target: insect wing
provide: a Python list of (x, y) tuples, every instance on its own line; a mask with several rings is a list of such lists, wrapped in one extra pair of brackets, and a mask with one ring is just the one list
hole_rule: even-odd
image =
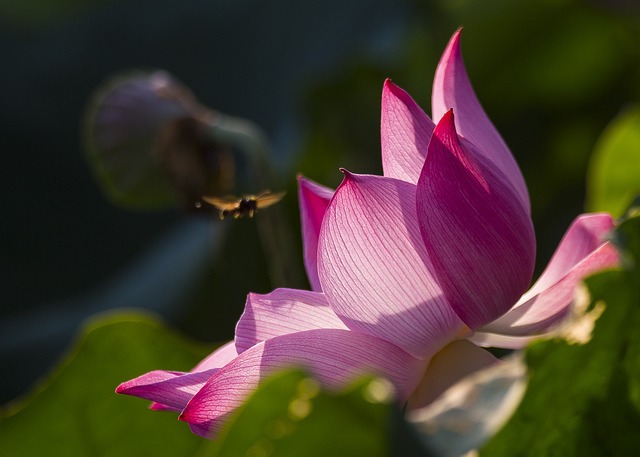
[(238, 208), (240, 200), (236, 196), (216, 197), (203, 196), (202, 199), (213, 206), (222, 211), (231, 211)]
[(274, 204), (280, 201), (284, 196), (286, 192), (279, 192), (271, 195), (271, 193), (259, 195), (256, 199), (257, 209), (265, 208)]

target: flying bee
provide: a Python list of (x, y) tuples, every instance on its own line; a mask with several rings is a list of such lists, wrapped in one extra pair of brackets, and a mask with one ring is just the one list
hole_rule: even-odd
[(258, 209), (265, 208), (274, 204), (281, 200), (285, 194), (285, 192), (272, 193), (268, 190), (258, 195), (246, 195), (239, 197), (232, 196), (220, 197), (215, 197), (203, 196), (202, 199), (219, 210), (219, 216), (222, 221), (227, 216), (233, 216), (234, 219), (238, 219), (248, 215), (249, 218), (253, 218)]

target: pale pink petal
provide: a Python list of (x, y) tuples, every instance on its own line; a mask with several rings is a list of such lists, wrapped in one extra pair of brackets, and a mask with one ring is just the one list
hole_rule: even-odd
[(482, 332), (496, 333), (511, 336), (523, 336), (540, 334), (550, 330), (568, 315), (577, 284), (587, 276), (602, 270), (616, 266), (618, 262), (618, 252), (611, 243), (607, 242), (594, 250), (579, 262), (557, 282), (525, 301), (520, 302), (510, 311), (495, 321), (481, 328)]
[(432, 274), (432, 268), (418, 226), (415, 205), (415, 185), (392, 178), (366, 175), (356, 175), (343, 171), (346, 175), (327, 210), (319, 242), (319, 274), (324, 292), (335, 313), (350, 329), (380, 337), (396, 344), (417, 357), (428, 358), (462, 331), (463, 324), (444, 298)]
[(265, 377), (287, 368), (300, 367), (309, 371), (327, 389), (339, 389), (363, 374), (376, 374), (387, 378), (395, 385), (400, 401), (405, 400), (417, 385), (427, 362), (416, 359), (394, 345), (378, 338), (341, 329), (318, 329), (280, 336), (258, 344), (243, 352), (233, 361), (218, 371), (192, 399), (179, 418), (196, 426), (203, 436), (210, 437), (217, 432), (228, 417), (250, 394)]
[(523, 177), (514, 157), (484, 111), (477, 98), (469, 80), (462, 57), (460, 42), (461, 28), (452, 37), (441, 58), (435, 74), (432, 93), (432, 120), (437, 123), (442, 116), (452, 108), (456, 114), (456, 125), (459, 135), (473, 143), (479, 152), (493, 163), (504, 175), (515, 191), (526, 213), (530, 214), (530, 204), (527, 188)]
[(382, 164), (385, 176), (400, 179), (414, 184), (418, 181), (427, 151), (428, 144), (435, 125), (424, 112), (406, 92), (387, 79), (383, 85), (381, 116), (381, 138)]
[(487, 351), (466, 340), (456, 340), (445, 347), (432, 358), (420, 383), (410, 398), (408, 404), (409, 409), (420, 408), (430, 403), (446, 390), (461, 379), (474, 372), (499, 362), (499, 360)]
[(259, 342), (281, 335), (307, 330), (323, 328), (347, 328), (331, 309), (322, 293), (290, 289), (277, 289), (266, 295), (252, 293), (248, 295), (244, 311), (236, 327), (235, 340), (237, 351), (241, 353)]
[[(196, 365), (190, 372), (197, 372), (220, 368), (237, 356), (234, 340), (221, 346), (215, 350), (208, 356)], [(154, 401), (150, 406), (150, 409), (155, 410), (168, 410), (181, 411), (184, 405), (178, 409)]]
[(304, 256), (304, 261), (311, 289), (315, 291), (321, 291), (317, 270), (317, 255), (318, 239), (321, 226), (325, 211), (333, 194), (333, 190), (316, 183), (299, 175), (298, 178), (298, 188)]
[(509, 349), (521, 349), (525, 347), (534, 340), (545, 336), (546, 334), (523, 336), (509, 336), (500, 334), (484, 332), (478, 332), (468, 338), (470, 341), (479, 346), (486, 347), (491, 347)]
[(182, 411), (189, 401), (217, 370), (216, 368), (192, 373), (165, 371), (158, 370), (147, 373), (132, 380), (120, 384), (116, 389), (116, 393), (129, 395), (153, 401), (152, 409), (160, 410), (165, 409), (176, 411)]
[(234, 341), (231, 341), (218, 348), (196, 365), (191, 371), (192, 372), (208, 370), (212, 368), (219, 368), (225, 365), (232, 360), (238, 355), (236, 350)]
[(535, 238), (532, 222), (501, 173), (482, 157), (470, 155), (459, 143), (454, 124), (453, 114), (450, 110), (441, 120), (434, 131), (425, 163), (417, 188), (417, 209), (421, 232), (438, 281), (449, 303), (459, 316), (470, 328), (475, 329), (492, 321), (509, 310), (529, 286), (535, 262)]
[(593, 214), (582, 214), (574, 220), (566, 232), (543, 273), (530, 290), (526, 292), (520, 302), (522, 303), (557, 282), (586, 257), (607, 241), (607, 237), (614, 228), (614, 219), (607, 213), (595, 213)]

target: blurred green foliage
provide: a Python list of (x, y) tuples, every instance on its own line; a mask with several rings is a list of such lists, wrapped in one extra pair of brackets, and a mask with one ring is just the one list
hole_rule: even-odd
[(365, 378), (339, 393), (322, 392), (315, 381), (302, 372), (284, 372), (266, 381), (236, 413), (217, 441), (210, 442), (192, 434), (187, 425), (178, 421), (176, 413), (152, 411), (144, 408), (145, 402), (137, 398), (115, 395), (114, 390), (119, 383), (154, 369), (189, 370), (213, 348), (191, 342), (169, 331), (153, 318), (144, 315), (119, 313), (97, 318), (87, 326), (78, 343), (51, 378), (44, 383), (39, 391), (5, 411), (0, 422), (0, 441), (3, 453), (14, 456), (48, 455), (53, 456), (127, 456), (154, 455), (203, 456), (274, 455), (283, 456), (313, 455), (388, 456), (391, 421), (392, 388), (387, 381)]
[(282, 457), (335, 455), (342, 456), (383, 457), (389, 455), (391, 416), (391, 393), (385, 381), (365, 379), (338, 393), (321, 392), (316, 381), (300, 371), (280, 373), (266, 380), (234, 415), (221, 435), (198, 455), (226, 457), (261, 455)]
[(480, 453), (491, 457), (543, 455), (573, 456), (640, 455), (640, 442), (637, 435), (640, 424), (640, 304), (640, 217), (636, 216), (624, 222), (617, 230), (616, 237), (627, 260), (625, 269), (603, 272), (586, 280), (591, 299), (590, 309), (604, 305), (604, 311), (597, 321), (590, 341), (586, 345), (570, 344), (566, 340), (557, 339), (535, 343), (525, 351), (530, 374), (529, 384), (523, 401), (510, 421)]
[(78, 342), (53, 374), (41, 383), (41, 387), (28, 398), (7, 406), (0, 419), (0, 448), (3, 454), (17, 457), (42, 455), (53, 456), (92, 456), (190, 455), (202, 445), (202, 440), (191, 433), (187, 425), (178, 422), (176, 414), (155, 412), (145, 408), (145, 402), (136, 398), (115, 395), (115, 387), (122, 382), (154, 369), (189, 370), (213, 348), (195, 343), (166, 330), (157, 320), (144, 315), (119, 313), (96, 318), (87, 325)]
[(598, 141), (590, 163), (588, 179), (588, 210), (593, 211), (606, 211), (617, 217), (621, 216), (633, 199), (640, 194), (640, 106), (635, 105), (628, 108), (611, 122)]

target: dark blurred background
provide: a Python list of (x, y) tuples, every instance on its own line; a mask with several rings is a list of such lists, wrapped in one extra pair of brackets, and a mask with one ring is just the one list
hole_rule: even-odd
[(545, 265), (568, 224), (583, 210), (586, 171), (590, 152), (603, 127), (628, 103), (640, 98), (640, 6), (634, 1), (509, 0), (404, 2), (326, 0), (322, 2), (235, 0), (169, 0), (3, 1), (0, 5), (1, 102), (0, 107), (0, 182), (3, 187), (0, 230), (0, 363), (3, 368), (0, 403), (22, 394), (57, 362), (85, 317), (118, 307), (146, 308), (163, 316), (170, 324), (199, 339), (211, 341), (230, 339), (248, 291), (265, 293), (277, 286), (306, 287), (302, 278), (283, 285), (272, 280), (253, 220), (218, 222), (215, 212), (194, 215), (181, 208), (153, 211), (135, 211), (114, 206), (104, 196), (85, 158), (82, 140), (83, 115), (94, 90), (113, 74), (137, 68), (164, 68), (192, 90), (205, 106), (257, 122), (270, 138), (273, 163), (288, 194), (281, 205), (282, 223), (291, 226), (295, 268), (302, 272), (295, 180), (296, 172), (333, 187), (341, 181), (340, 166), (365, 174), (381, 171), (379, 137), (380, 93), (386, 76), (410, 92), (429, 114), (431, 83), (437, 61), (453, 31), (463, 25), (463, 53), (476, 93), (520, 164), (529, 187), (538, 242), (538, 274)]

